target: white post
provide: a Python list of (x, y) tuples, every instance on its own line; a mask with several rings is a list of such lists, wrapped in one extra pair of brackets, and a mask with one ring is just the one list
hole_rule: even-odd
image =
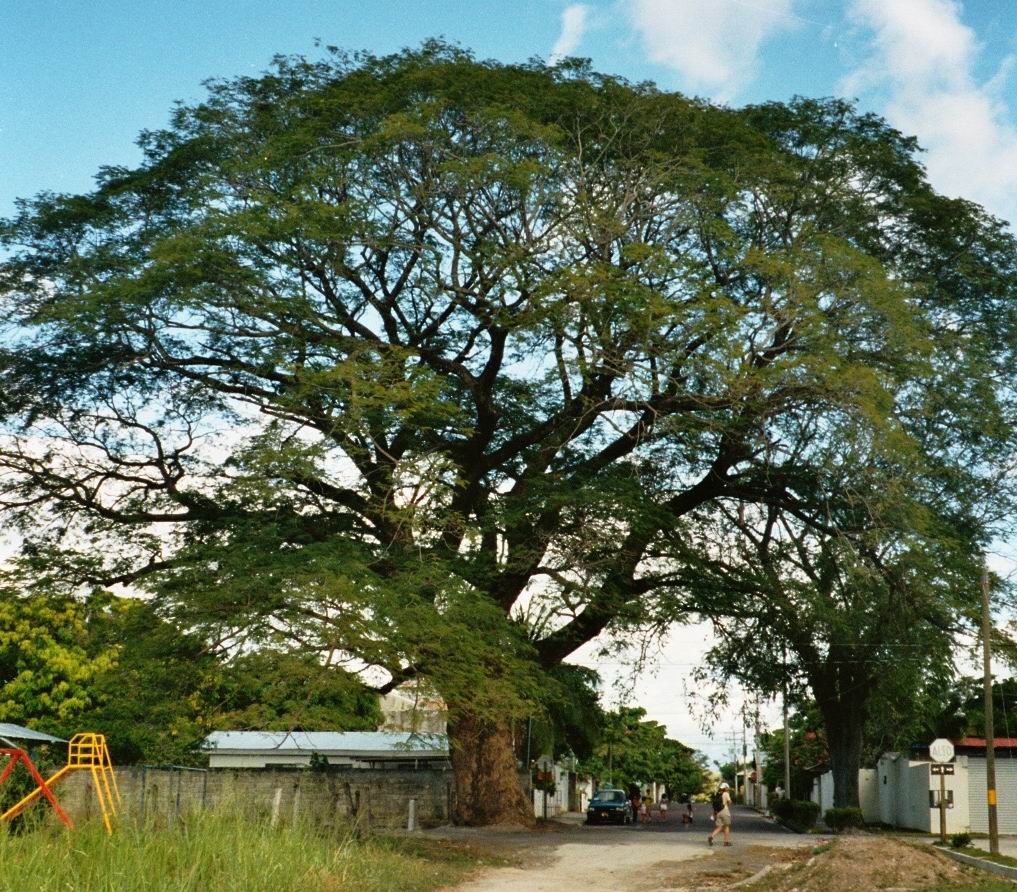
[(407, 830), (410, 831), (415, 831), (417, 828), (417, 818), (416, 814), (417, 808), (417, 801), (414, 797), (409, 800)]
[(282, 791), (281, 787), (277, 787), (274, 792), (271, 821), (271, 826), (275, 827), (278, 823), (281, 804)]

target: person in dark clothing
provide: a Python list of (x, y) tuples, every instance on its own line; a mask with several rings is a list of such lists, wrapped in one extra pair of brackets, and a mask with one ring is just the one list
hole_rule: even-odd
[(632, 810), (632, 818), (634, 826), (638, 825), (642, 798), (640, 788), (634, 784), (629, 791)]

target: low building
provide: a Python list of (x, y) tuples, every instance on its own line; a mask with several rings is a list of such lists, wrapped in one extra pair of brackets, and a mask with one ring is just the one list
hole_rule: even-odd
[(210, 734), (202, 743), (202, 749), (209, 754), (209, 768), (228, 768), (307, 767), (316, 758), (326, 760), (329, 765), (358, 768), (447, 768), (449, 764), (448, 742), (446, 735), (380, 731), (369, 732), (239, 731), (221, 731)]

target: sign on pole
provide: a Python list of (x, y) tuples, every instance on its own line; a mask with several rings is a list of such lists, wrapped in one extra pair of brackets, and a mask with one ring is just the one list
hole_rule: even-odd
[(944, 738), (938, 738), (931, 743), (929, 749), (930, 758), (935, 762), (943, 763), (949, 762), (954, 758), (955, 752), (953, 744), (948, 740)]
[(946, 845), (946, 798), (945, 777), (949, 768), (952, 775), (954, 766), (943, 764), (949, 762), (954, 758), (955, 752), (953, 744), (945, 738), (938, 738), (931, 743), (929, 747), (930, 758), (937, 764), (930, 765), (930, 774), (939, 775), (940, 796), (939, 800), (941, 845)]

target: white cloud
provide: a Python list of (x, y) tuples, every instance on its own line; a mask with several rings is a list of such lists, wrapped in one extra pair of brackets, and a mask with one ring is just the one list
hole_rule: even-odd
[(973, 30), (962, 22), (962, 6), (953, 0), (852, 0), (848, 15), (872, 37), (871, 52), (841, 84), (841, 91), (873, 100), (897, 129), (916, 135), (927, 152), (924, 158), (932, 184), (945, 194), (968, 197), (1013, 222), (1017, 222), (1017, 129), (999, 93), (1015, 61), (1011, 58), (1005, 59), (994, 77), (981, 84), (974, 74), (981, 48)]
[(720, 100), (728, 100), (754, 76), (760, 46), (768, 37), (797, 26), (801, 20), (793, 14), (793, 0), (757, 0), (751, 3), (740, 0), (627, 0), (626, 5), (631, 20), (651, 61), (674, 69), (680, 75), (684, 89), (706, 93)]
[(590, 9), (586, 4), (571, 4), (564, 9), (561, 16), (561, 32), (552, 49), (549, 61), (553, 64), (559, 61), (563, 58), (574, 54), (578, 48), (586, 31)]

